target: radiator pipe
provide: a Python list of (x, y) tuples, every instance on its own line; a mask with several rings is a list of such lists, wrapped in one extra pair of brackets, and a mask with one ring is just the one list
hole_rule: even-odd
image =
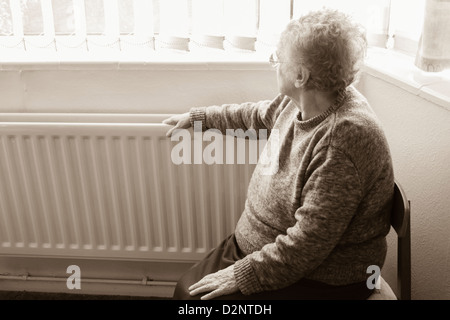
[[(133, 285), (156, 286), (175, 286), (177, 282), (167, 281), (157, 281), (151, 280), (145, 277), (141, 280), (128, 280), (112, 279), (86, 278), (82, 278), (81, 281), (85, 283), (95, 283), (118, 284)], [(12, 280), (35, 281), (57, 281), (66, 282), (68, 278), (60, 277), (45, 277), (25, 275), (18, 276), (8, 275), (0, 275), (0, 280)]]

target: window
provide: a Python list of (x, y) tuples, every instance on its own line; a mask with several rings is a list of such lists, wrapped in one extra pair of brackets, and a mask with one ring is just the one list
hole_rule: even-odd
[(123, 51), (172, 49), (186, 51), (201, 49), (230, 50), (269, 52), (275, 47), (280, 33), (288, 21), (308, 11), (326, 6), (340, 9), (351, 14), (366, 27), (370, 46), (386, 47), (414, 54), (417, 48), (423, 17), (424, 0), (409, 1), (405, 0), (275, 0), (0, 0), (0, 51), (20, 50), (32, 53), (37, 50), (72, 51), (118, 50)]
[[(412, 1), (404, 0), (397, 0), (392, 2), (391, 9), (390, 36), (395, 38), (391, 45), (396, 49), (408, 53), (416, 53), (417, 49), (417, 44), (420, 37), (423, 25), (425, 2), (425, 0), (415, 0), (411, 6)], [(408, 8), (407, 13), (405, 13), (405, 8)]]

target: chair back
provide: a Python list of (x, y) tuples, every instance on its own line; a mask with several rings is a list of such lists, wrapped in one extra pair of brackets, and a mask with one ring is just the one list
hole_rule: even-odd
[(405, 192), (399, 182), (395, 180), (393, 203), (391, 217), (391, 224), (397, 235), (397, 288), (400, 301), (401, 300), (411, 300), (411, 251), (410, 218), (410, 201), (407, 197)]

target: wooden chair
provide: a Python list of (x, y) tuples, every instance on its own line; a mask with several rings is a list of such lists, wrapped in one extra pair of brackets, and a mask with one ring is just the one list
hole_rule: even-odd
[(395, 295), (386, 281), (381, 276), (380, 289), (378, 290), (369, 297), (369, 300), (411, 300), (411, 234), (410, 227), (410, 202), (400, 184), (396, 179), (394, 189), (394, 195), (391, 219), (391, 224), (397, 235), (397, 284), (398, 296)]

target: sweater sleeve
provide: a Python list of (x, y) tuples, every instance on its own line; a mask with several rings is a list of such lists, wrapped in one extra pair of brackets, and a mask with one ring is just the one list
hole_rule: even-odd
[(209, 128), (214, 128), (220, 130), (224, 135), (227, 129), (240, 129), (244, 130), (253, 129), (257, 130), (262, 129), (266, 129), (270, 130), (273, 126), (281, 110), (286, 103), (282, 103), (286, 100), (283, 95), (278, 95), (273, 101), (266, 100), (253, 103), (249, 102), (241, 104), (226, 104), (219, 106), (201, 107), (191, 108), (190, 113), (190, 119), (192, 127), (194, 127), (195, 122), (201, 122), (201, 126), (203, 131)]
[[(273, 290), (282, 288), (292, 284), (305, 276), (319, 266), (327, 257), (337, 244), (356, 212), (362, 197), (361, 186), (357, 170), (351, 160), (341, 150), (328, 146), (319, 151), (313, 158), (308, 167), (306, 174), (307, 180), (301, 192), (301, 204), (295, 213), (295, 225), (291, 226), (282, 234), (277, 236), (274, 243), (267, 244), (259, 251), (253, 252), (235, 263), (234, 271), (237, 284), (242, 293), (247, 295), (267, 290)], [(276, 214), (284, 214), (280, 212)]]

